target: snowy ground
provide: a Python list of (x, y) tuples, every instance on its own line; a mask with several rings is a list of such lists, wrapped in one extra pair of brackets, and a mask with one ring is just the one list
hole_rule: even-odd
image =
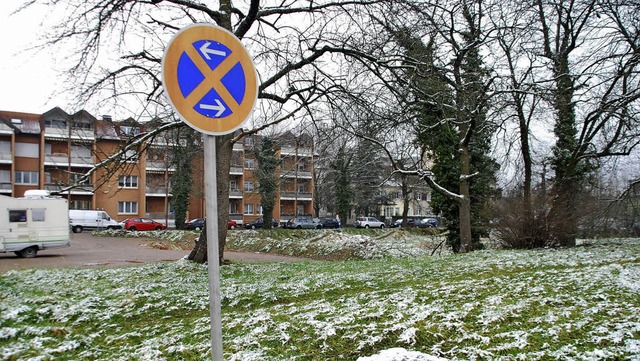
[[(640, 360), (640, 240), (597, 240), (580, 247), (560, 250), (506, 251), (487, 250), (464, 255), (410, 256), (416, 242), (386, 237), (365, 240), (366, 249), (395, 249), (400, 257), (385, 256), (370, 260), (284, 264), (234, 264), (222, 268), (223, 337), (226, 360), (350, 360), (373, 361), (504, 360)], [(200, 360), (209, 358), (208, 292), (205, 266), (184, 261), (119, 269), (15, 270), (0, 277), (0, 360)]]

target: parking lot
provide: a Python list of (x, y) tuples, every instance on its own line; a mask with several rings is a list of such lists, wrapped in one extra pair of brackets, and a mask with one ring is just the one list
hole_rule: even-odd
[(90, 267), (94, 266), (109, 267), (132, 265), (156, 261), (174, 261), (188, 255), (189, 251), (177, 250), (163, 250), (147, 248), (141, 245), (146, 239), (134, 238), (93, 237), (90, 232), (77, 233), (71, 233), (71, 247), (39, 251), (36, 258), (19, 258), (13, 253), (0, 253), (0, 274), (13, 269), (59, 267)]
[[(71, 247), (39, 251), (36, 258), (19, 258), (13, 253), (0, 253), (0, 274), (13, 270), (31, 268), (82, 267), (118, 267), (138, 265), (150, 262), (175, 261), (189, 255), (189, 250), (170, 250), (150, 248), (142, 245), (149, 239), (141, 238), (128, 238), (94, 237), (90, 232), (77, 233), (71, 233)], [(291, 262), (300, 261), (300, 258), (247, 252), (233, 252), (225, 251), (225, 258), (232, 261), (241, 262)]]

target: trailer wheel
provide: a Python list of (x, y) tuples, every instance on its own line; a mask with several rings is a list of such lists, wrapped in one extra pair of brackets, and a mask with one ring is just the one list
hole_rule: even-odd
[(73, 229), (72, 229), (74, 233), (81, 233), (83, 229), (82, 226), (76, 225), (78, 226), (74, 226)]
[(36, 246), (32, 246), (19, 251), (15, 252), (19, 257), (26, 258), (32, 258), (36, 257), (38, 249), (38, 247)]

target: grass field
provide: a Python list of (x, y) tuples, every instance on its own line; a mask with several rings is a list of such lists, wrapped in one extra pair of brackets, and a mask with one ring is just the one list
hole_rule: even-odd
[[(388, 254), (363, 260), (227, 265), (221, 271), (222, 289), (223, 341), (226, 360), (354, 360), (396, 347), (454, 360), (640, 360), (640, 240), (630, 239), (591, 241), (573, 249), (517, 251), (488, 250), (462, 255), (411, 254), (407, 250), (416, 248), (412, 238), (375, 237), (364, 242), (379, 242), (377, 249), (392, 249), (398, 257)], [(72, 269), (12, 271), (0, 276), (0, 360), (209, 360), (210, 336), (206, 266), (181, 261), (116, 269)]]

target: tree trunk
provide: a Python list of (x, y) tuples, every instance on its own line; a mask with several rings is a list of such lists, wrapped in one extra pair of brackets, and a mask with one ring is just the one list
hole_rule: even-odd
[(402, 183), (401, 185), (403, 201), (402, 225), (402, 227), (406, 227), (408, 222), (407, 219), (409, 207), (409, 191), (407, 183), (407, 176), (403, 175), (401, 178)]
[[(218, 230), (219, 259), (222, 265), (224, 253), (224, 248), (226, 243), (229, 200), (229, 183), (230, 177), (229, 173), (233, 146), (231, 142), (233, 135), (216, 136), (216, 159), (211, 161), (217, 161), (216, 174), (217, 194), (218, 202), (217, 206)], [(207, 261), (207, 243), (206, 230), (203, 229), (198, 239), (194, 248), (189, 255), (188, 259), (199, 263), (203, 263)], [(207, 215), (211, 220), (215, 215)], [(205, 167), (209, 165), (205, 164)]]
[(471, 208), (469, 177), (470, 173), (470, 155), (468, 146), (465, 145), (461, 147), (461, 154), (460, 158), (461, 166), (461, 174), (459, 186), (459, 194), (462, 198), (459, 203), (460, 254), (472, 251), (472, 243)]

